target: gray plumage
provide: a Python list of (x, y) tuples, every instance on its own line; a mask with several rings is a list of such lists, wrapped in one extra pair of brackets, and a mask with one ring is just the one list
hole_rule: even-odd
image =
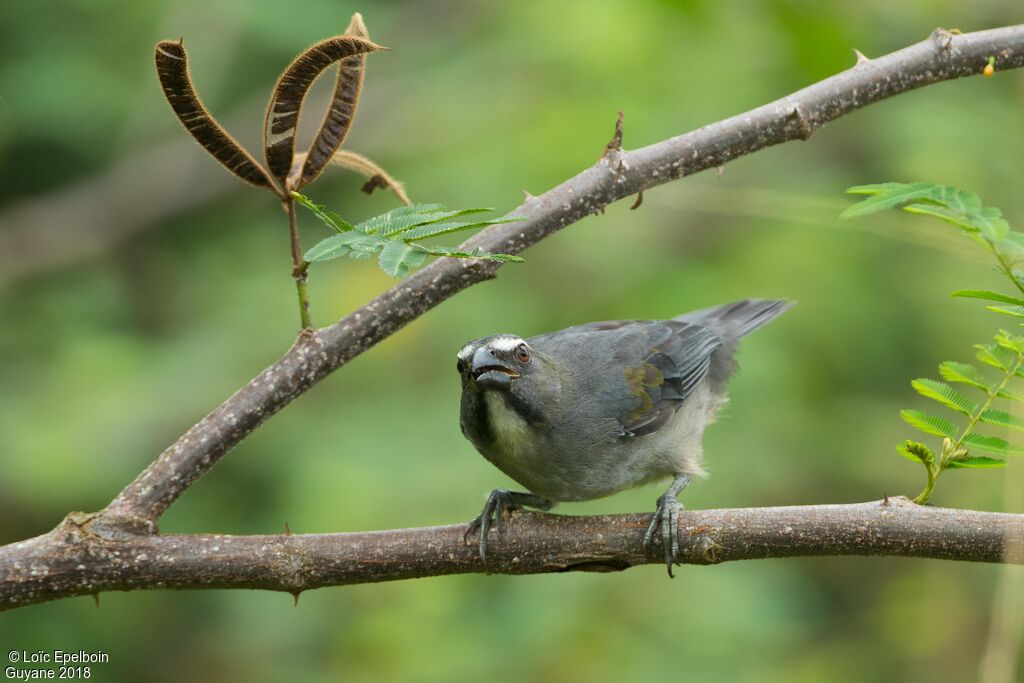
[(735, 370), (734, 356), (738, 340), (785, 312), (793, 304), (777, 300), (746, 300), (687, 313), (666, 321), (627, 320), (585, 324), (523, 340), (513, 335), (497, 335), (469, 342), (459, 353), (458, 367), (462, 378), (461, 426), (464, 434), (488, 460), (535, 495), (528, 499), (489, 502), (488, 519), (473, 522), (481, 531), (481, 551), (483, 555), (490, 515), (515, 502), (546, 508), (556, 502), (594, 499), (658, 479), (674, 477), (679, 490), (690, 478), (704, 476), (701, 441), (703, 432), (725, 400), (725, 384)]

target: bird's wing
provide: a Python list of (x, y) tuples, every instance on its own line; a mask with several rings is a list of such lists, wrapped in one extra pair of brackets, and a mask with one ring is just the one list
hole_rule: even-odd
[(704, 326), (683, 321), (612, 321), (582, 325), (532, 339), (531, 344), (554, 357), (567, 359), (577, 386), (586, 399), (602, 416), (617, 420), (623, 436), (639, 436), (655, 432), (667, 423), (708, 371), (712, 352), (722, 344), (721, 338)]

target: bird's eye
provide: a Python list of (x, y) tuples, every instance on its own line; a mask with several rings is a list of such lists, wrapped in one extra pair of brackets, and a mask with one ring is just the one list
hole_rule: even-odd
[(531, 355), (528, 347), (524, 344), (520, 344), (515, 351), (516, 358), (520, 363), (525, 364), (529, 363), (531, 359)]

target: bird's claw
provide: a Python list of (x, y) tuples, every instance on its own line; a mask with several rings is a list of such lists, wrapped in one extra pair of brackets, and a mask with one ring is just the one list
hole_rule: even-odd
[(468, 543), (470, 537), (475, 533), (479, 533), (479, 554), (482, 561), (486, 561), (487, 540), (492, 524), (497, 530), (500, 537), (504, 532), (504, 517), (507, 512), (526, 506), (543, 511), (550, 510), (554, 505), (553, 501), (531, 493), (511, 491), (504, 489), (495, 489), (489, 495), (481, 513), (469, 523), (464, 534), (464, 542)]
[(674, 495), (665, 494), (657, 499), (657, 507), (643, 540), (643, 548), (645, 553), (653, 542), (655, 535), (660, 527), (662, 544), (664, 551), (665, 561), (670, 578), (674, 578), (673, 565), (679, 564), (678, 559), (680, 550), (678, 525), (679, 511), (684, 508)]
[(470, 538), (473, 534), (478, 533), (479, 555), (482, 561), (486, 561), (487, 538), (493, 523), (500, 537), (504, 532), (504, 516), (506, 512), (519, 507), (511, 499), (510, 491), (502, 489), (495, 489), (489, 495), (482, 511), (467, 526), (464, 536), (464, 543), (468, 543)]

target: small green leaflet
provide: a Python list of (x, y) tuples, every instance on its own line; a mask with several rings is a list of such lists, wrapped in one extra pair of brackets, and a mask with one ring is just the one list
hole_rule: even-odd
[(1024, 337), (1017, 336), (1005, 330), (1000, 330), (994, 338), (998, 346), (1011, 352), (1015, 358), (1024, 353)]
[(489, 254), (482, 251), (479, 247), (474, 249), (470, 252), (465, 252), (450, 248), (444, 247), (432, 247), (427, 250), (431, 255), (461, 258), (477, 258), (490, 260), (496, 262), (523, 262), (522, 258), (517, 256), (502, 254)]
[(965, 384), (987, 392), (991, 390), (990, 386), (979, 370), (970, 364), (953, 361), (945, 361), (939, 365), (939, 374), (945, 381)]
[(983, 456), (973, 456), (956, 460), (952, 460), (948, 463), (947, 467), (951, 469), (964, 468), (1002, 468), (1006, 466), (1006, 462), (1000, 459)]
[(372, 235), (368, 235), (355, 231), (343, 233), (324, 239), (305, 253), (304, 259), (311, 263), (321, 262), (344, 256), (352, 256), (356, 258), (365, 258), (381, 250), (388, 240)]
[(922, 395), (937, 401), (945, 406), (969, 416), (973, 414), (978, 408), (976, 403), (959, 392), (947, 383), (929, 379), (917, 379), (912, 381), (912, 387)]
[(934, 185), (926, 182), (919, 182), (908, 184), (893, 182), (864, 185), (850, 187), (845, 191), (849, 194), (869, 195), (869, 198), (849, 207), (840, 214), (840, 218), (846, 219), (861, 216), (880, 211), (919, 201)]
[(967, 435), (963, 438), (962, 443), (966, 448), (981, 450), (1004, 456), (1009, 455), (1020, 455), (1024, 452), (1021, 448), (1010, 445), (1006, 440), (999, 437), (977, 434), (973, 433)]
[(921, 411), (913, 410), (903, 410), (899, 413), (903, 420), (912, 426), (926, 433), (942, 437), (954, 438), (957, 431), (956, 427), (953, 423), (946, 419), (941, 417), (930, 415)]
[(862, 216), (886, 209), (899, 208), (910, 213), (928, 215), (953, 224), (969, 233), (976, 233), (986, 241), (996, 246), (998, 252), (1024, 252), (1024, 241), (1019, 234), (1011, 233), (1010, 227), (998, 208), (983, 206), (978, 196), (971, 191), (924, 182), (908, 183), (886, 183), (851, 187), (846, 190), (851, 194), (870, 195), (866, 199), (847, 208), (840, 216), (845, 219)]
[(381, 251), (379, 258), (379, 265), (383, 271), (391, 277), (400, 278), (408, 274), (409, 270), (422, 264), (428, 255), (426, 251), (416, 245), (409, 245), (404, 242), (396, 240), (389, 240)]
[(468, 252), (449, 247), (421, 245), (418, 241), (438, 236), (521, 220), (524, 217), (507, 217), (461, 221), (451, 219), (493, 210), (487, 208), (449, 209), (441, 204), (417, 204), (399, 207), (354, 225), (298, 193), (293, 193), (294, 198), (338, 234), (326, 238), (307, 251), (304, 257), (307, 262), (316, 263), (344, 256), (361, 259), (377, 256), (380, 268), (391, 277), (401, 278), (408, 274), (410, 270), (423, 264), (427, 256), (440, 256), (469, 259), (481, 259), (499, 263), (524, 261), (521, 257), (507, 254), (490, 253), (478, 248)]
[[(355, 228), (342, 218), (339, 214), (327, 211), (323, 205), (317, 205), (300, 193), (294, 192), (291, 194), (300, 204), (309, 209), (329, 227), (337, 232), (342, 233), (353, 230)], [(311, 260), (306, 258), (307, 261)]]
[(986, 309), (995, 312), (1019, 318), (1024, 318), (1024, 306), (1016, 305), (1009, 306), (986, 306)]
[(1019, 306), (1024, 306), (1024, 299), (987, 290), (959, 290), (952, 293), (952, 297), (974, 298), (987, 300)]
[(1016, 360), (1015, 353), (996, 344), (975, 344), (976, 356), (981, 362), (1004, 371), (1008, 371), (1014, 364)]
[(986, 409), (981, 414), (979, 419), (983, 422), (990, 424), (1020, 431), (1024, 431), (1024, 419), (1011, 415), (1004, 411), (993, 409)]

